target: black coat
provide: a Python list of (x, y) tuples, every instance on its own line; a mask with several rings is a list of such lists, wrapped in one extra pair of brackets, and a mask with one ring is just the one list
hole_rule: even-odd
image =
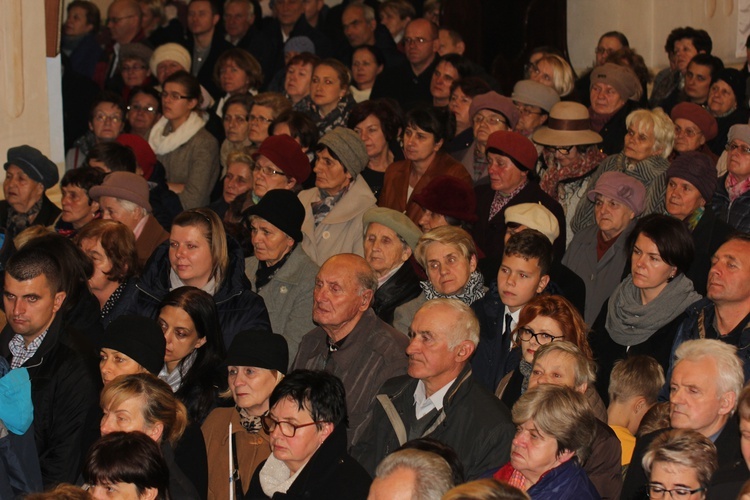
[(715, 155), (721, 156), (727, 143), (729, 129), (736, 124), (747, 124), (750, 117), (750, 110), (743, 108), (737, 108), (735, 111), (724, 117), (717, 117), (718, 132), (715, 138), (707, 142), (708, 146)]
[[(196, 77), (200, 83), (211, 95), (214, 99), (218, 99), (222, 94), (221, 90), (214, 80), (213, 75), (215, 65), (222, 53), (234, 46), (225, 40), (219, 29), (214, 29), (210, 50)], [(192, 57), (194, 46), (194, 39), (192, 34), (188, 34), (185, 41), (184, 45)]]
[[(270, 329), (270, 321), (263, 299), (252, 291), (252, 287), (244, 272), (244, 259), (240, 245), (230, 238), (228, 240), (229, 262), (227, 273), (214, 296), (226, 349), (239, 331), (257, 328)], [(165, 242), (156, 249), (147, 263), (143, 274), (137, 286), (135, 308), (127, 313), (154, 318), (158, 316), (158, 305), (170, 290), (170, 265), (168, 256), (169, 242)]]
[(627, 132), (626, 121), (627, 116), (632, 112), (640, 108), (639, 103), (628, 99), (623, 106), (604, 126), (599, 132), (603, 139), (599, 145), (599, 149), (609, 156), (619, 153), (624, 149), (624, 139)]
[(409, 260), (402, 265), (400, 269), (381, 286), (376, 291), (372, 307), (376, 315), (382, 320), (393, 327), (394, 312), (397, 307), (415, 298), (420, 295), (422, 291), (419, 284), (420, 280), (415, 271), (413, 266)]
[(265, 461), (256, 468), (245, 498), (250, 499), (313, 499), (320, 500), (329, 499), (333, 500), (346, 499), (354, 500), (367, 498), (370, 485), (372, 481), (369, 475), (360, 464), (346, 452), (347, 441), (345, 424), (339, 424), (332, 432), (313, 455), (289, 488), (286, 493), (276, 493), (270, 498), (263, 492), (260, 481), (260, 472), (265, 464)]
[(685, 274), (693, 283), (695, 291), (704, 296), (706, 295), (708, 274), (711, 266), (711, 258), (719, 247), (726, 241), (733, 230), (727, 223), (717, 218), (711, 207), (706, 205), (704, 214), (691, 234), (695, 247), (694, 259)]
[[(27, 368), (31, 379), (34, 414), (35, 437), (44, 486), (48, 487), (61, 482), (75, 482), (78, 475), (82, 457), (82, 437), (86, 418), (91, 408), (98, 403), (96, 380), (98, 376), (93, 370), (93, 363), (72, 347), (71, 340), (76, 333), (62, 329), (62, 317), (58, 315), (53, 321), (41, 345), (34, 355), (22, 366)], [(13, 358), (8, 345), (15, 333), (7, 324), (0, 334), (0, 354), (9, 361)]]
[(405, 112), (419, 105), (432, 105), (433, 100), (430, 91), (430, 86), (432, 75), (437, 64), (437, 56), (431, 65), (418, 75), (414, 74), (410, 64), (406, 62), (383, 71), (377, 78), (371, 92), (370, 99), (385, 98), (391, 98), (397, 100)]
[(496, 282), (492, 282), (489, 291), (480, 299), (470, 305), (479, 321), (480, 327), (480, 340), (471, 359), (474, 381), (489, 391), (494, 393), (502, 377), (516, 367), (519, 359), (515, 359), (515, 366), (511, 366), (511, 358), (510, 354), (511, 336), (503, 336), (505, 328), (504, 313), (505, 308), (499, 296)]
[[(54, 224), (58, 217), (61, 213), (61, 209), (49, 200), (46, 194), (42, 194), (42, 204), (39, 212), (31, 225), (50, 226)], [(0, 203), (0, 227), (7, 228), (8, 224), (8, 215), (10, 206), (6, 200), (2, 200)], [(6, 232), (6, 238), (13, 238), (16, 234), (9, 234)]]
[(719, 178), (718, 188), (715, 192), (712, 202), (712, 208), (717, 218), (725, 222), (738, 231), (746, 232), (750, 232), (750, 191), (747, 191), (731, 202), (726, 187), (728, 173)]

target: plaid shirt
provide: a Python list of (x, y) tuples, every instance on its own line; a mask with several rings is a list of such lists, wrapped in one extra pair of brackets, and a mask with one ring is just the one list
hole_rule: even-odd
[(11, 363), (11, 368), (14, 369), (21, 367), (25, 362), (32, 358), (44, 340), (49, 330), (45, 330), (42, 334), (29, 343), (28, 347), (25, 347), (24, 342), (24, 338), (19, 334), (14, 335), (9, 344), (9, 349), (13, 356)]

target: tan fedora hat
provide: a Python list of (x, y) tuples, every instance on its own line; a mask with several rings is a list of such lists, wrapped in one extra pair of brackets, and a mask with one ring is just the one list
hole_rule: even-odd
[(532, 141), (544, 146), (570, 146), (602, 143), (602, 137), (591, 129), (589, 113), (586, 107), (576, 102), (562, 101), (552, 106), (546, 126), (540, 128), (533, 134)]

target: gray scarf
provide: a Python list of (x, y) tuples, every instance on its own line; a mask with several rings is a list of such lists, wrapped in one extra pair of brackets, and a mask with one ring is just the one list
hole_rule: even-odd
[(473, 271), (463, 288), (453, 295), (445, 295), (437, 292), (430, 281), (421, 281), (420, 285), (424, 293), (427, 300), (439, 298), (450, 298), (457, 299), (469, 305), (483, 297), (487, 290), (483, 283), (484, 282), (482, 274), (478, 271)]
[(630, 275), (618, 285), (610, 297), (606, 322), (606, 328), (613, 341), (620, 345), (627, 346), (639, 345), (647, 340), (660, 328), (667, 324), (683, 312), (687, 307), (702, 297), (694, 291), (692, 281), (680, 273), (669, 283), (654, 300), (643, 306), (641, 299), (640, 289), (634, 286)]

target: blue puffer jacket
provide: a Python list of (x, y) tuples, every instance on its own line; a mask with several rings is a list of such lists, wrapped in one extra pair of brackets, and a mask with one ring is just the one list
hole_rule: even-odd
[[(240, 244), (228, 237), (229, 263), (227, 273), (214, 297), (226, 348), (239, 331), (253, 329), (266, 329), (270, 331), (270, 322), (263, 298), (252, 291), (252, 286), (244, 273), (244, 260)], [(136, 309), (127, 313), (155, 318), (158, 316), (158, 305), (169, 291), (170, 281), (169, 274), (171, 269), (168, 255), (169, 241), (158, 246), (146, 265), (146, 269), (136, 287), (137, 300), (132, 301)]]
[(597, 500), (601, 498), (596, 489), (589, 479), (586, 473), (579, 465), (576, 460), (569, 460), (559, 466), (545, 473), (536, 484), (526, 491), (533, 500)]

